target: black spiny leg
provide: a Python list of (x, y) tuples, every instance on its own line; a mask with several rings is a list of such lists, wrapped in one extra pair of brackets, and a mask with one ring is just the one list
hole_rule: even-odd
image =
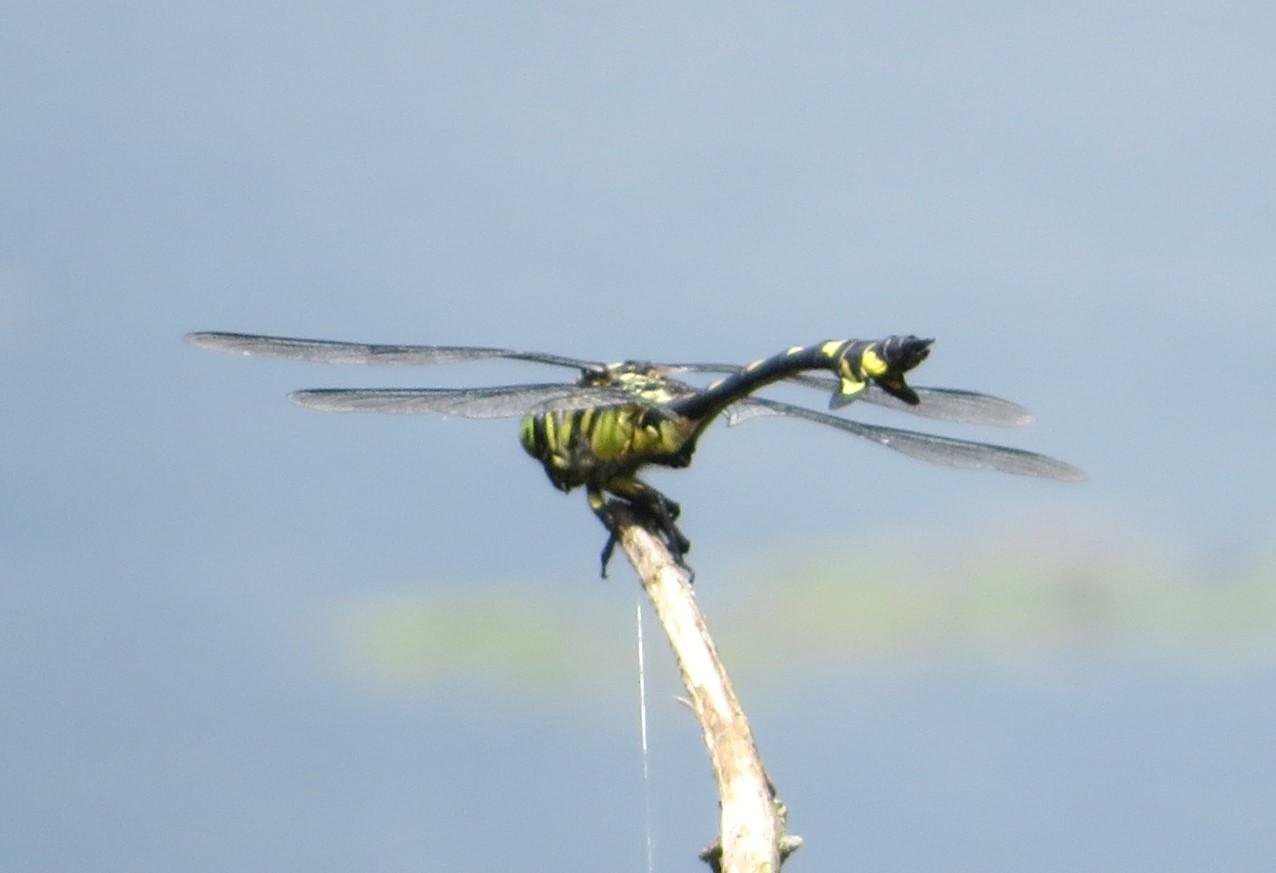
[[(679, 566), (690, 571), (684, 560), (685, 553), (690, 549), (691, 544), (674, 522), (680, 513), (680, 505), (636, 478), (611, 481), (606, 488), (633, 510), (655, 525)], [(601, 553), (601, 577), (606, 578), (608, 565), (618, 540), (617, 525), (612, 503), (600, 488), (589, 486), (587, 490), (588, 503), (608, 531), (608, 536)]]
[(681, 512), (680, 505), (657, 490), (644, 486), (646, 495), (650, 495), (652, 502), (646, 506), (648, 510), (658, 523), (667, 545), (673, 554), (679, 566), (689, 570), (684, 560), (684, 555), (691, 549), (691, 543), (675, 523)]
[(610, 481), (606, 487), (608, 491), (623, 499), (655, 524), (679, 566), (689, 570), (684, 560), (685, 553), (690, 550), (691, 544), (675, 523), (681, 511), (679, 504), (636, 478), (624, 478)]
[(600, 578), (607, 578), (607, 568), (617, 542), (617, 523), (612, 509), (603, 492), (595, 486), (587, 486), (587, 500), (591, 509), (600, 520), (607, 531), (608, 535), (600, 556), (601, 560)]

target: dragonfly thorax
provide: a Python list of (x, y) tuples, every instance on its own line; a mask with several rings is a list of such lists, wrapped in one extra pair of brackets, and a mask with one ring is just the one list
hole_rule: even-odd
[(637, 402), (600, 407), (548, 411), (526, 416), (521, 423), (520, 440), (526, 452), (541, 462), (554, 485), (564, 491), (583, 485), (605, 486), (611, 480), (631, 474), (644, 465), (651, 464), (679, 467), (688, 465), (693, 452), (697, 429), (691, 420), (664, 411), (659, 407)]

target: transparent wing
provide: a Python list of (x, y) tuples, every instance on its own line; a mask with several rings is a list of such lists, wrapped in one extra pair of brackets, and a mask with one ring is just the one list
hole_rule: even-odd
[(920, 401), (915, 407), (894, 397), (875, 385), (871, 384), (860, 399), (865, 402), (936, 420), (965, 424), (1004, 426), (1020, 426), (1033, 422), (1033, 413), (1018, 404), (990, 395), (957, 389), (913, 387)]
[(331, 364), (376, 365), (396, 366), (441, 364), (486, 359), (506, 359), (527, 361), (579, 369), (597, 369), (600, 365), (594, 362), (556, 355), (486, 347), (367, 344), (338, 341), (294, 338), (221, 332), (194, 332), (186, 335), (186, 340), (199, 347), (226, 353)]
[[(199, 347), (225, 353), (329, 364), (393, 366), (416, 366), (490, 359), (518, 360), (582, 370), (597, 370), (604, 366), (597, 362), (552, 354), (486, 347), (373, 344), (222, 332), (197, 332), (186, 335), (187, 341)], [(1016, 404), (990, 395), (952, 389), (916, 388), (921, 401), (916, 407), (904, 403), (871, 384), (859, 400), (928, 418), (958, 423), (1009, 426), (1026, 424), (1032, 420), (1031, 412)], [(785, 380), (825, 391), (831, 396), (836, 396), (838, 382), (830, 377), (800, 374)], [(720, 373), (738, 372), (737, 365), (710, 363), (685, 363), (659, 366), (672, 370)]]
[(801, 418), (834, 427), (875, 442), (913, 458), (940, 465), (965, 469), (995, 470), (1007, 473), (1068, 481), (1080, 481), (1087, 478), (1085, 473), (1072, 465), (1047, 456), (1009, 447), (968, 441), (912, 431), (871, 425), (764, 398), (746, 398), (735, 405), (747, 408), (762, 407), (766, 411), (750, 410), (753, 414), (780, 415)]
[(334, 412), (369, 412), (389, 414), (436, 414), (478, 419), (510, 417), (555, 410), (587, 408), (634, 402), (634, 398), (622, 391), (608, 387), (581, 386), (559, 383), (551, 383), (462, 389), (436, 388), (378, 389), (315, 389), (296, 391), (289, 395), (292, 401), (309, 409)]
[[(914, 387), (921, 401), (917, 406), (910, 405), (892, 396), (871, 382), (867, 390), (857, 400), (922, 417), (955, 423), (1000, 426), (1020, 426), (1033, 421), (1033, 413), (1016, 403), (987, 394), (957, 389)], [(798, 374), (781, 381), (822, 390), (834, 399), (838, 396), (838, 380), (829, 376)], [(741, 368), (735, 365), (711, 363), (684, 363), (664, 365), (671, 370), (717, 373), (737, 373)]]

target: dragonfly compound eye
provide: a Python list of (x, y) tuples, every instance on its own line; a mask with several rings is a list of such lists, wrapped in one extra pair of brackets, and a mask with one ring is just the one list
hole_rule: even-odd
[(913, 335), (902, 336), (894, 334), (881, 342), (879, 354), (886, 364), (890, 373), (901, 374), (915, 367), (927, 358), (933, 338), (920, 338)]

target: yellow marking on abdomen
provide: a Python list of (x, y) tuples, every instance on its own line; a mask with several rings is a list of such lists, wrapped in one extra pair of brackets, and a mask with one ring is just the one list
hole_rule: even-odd
[(888, 366), (886, 362), (878, 355), (874, 346), (870, 346), (863, 351), (861, 355), (861, 367), (868, 375), (875, 376), (879, 376), (887, 372)]
[(844, 341), (829, 340), (822, 344), (820, 348), (820, 353), (826, 357), (831, 358), (835, 357), (839, 349), (844, 345)]

